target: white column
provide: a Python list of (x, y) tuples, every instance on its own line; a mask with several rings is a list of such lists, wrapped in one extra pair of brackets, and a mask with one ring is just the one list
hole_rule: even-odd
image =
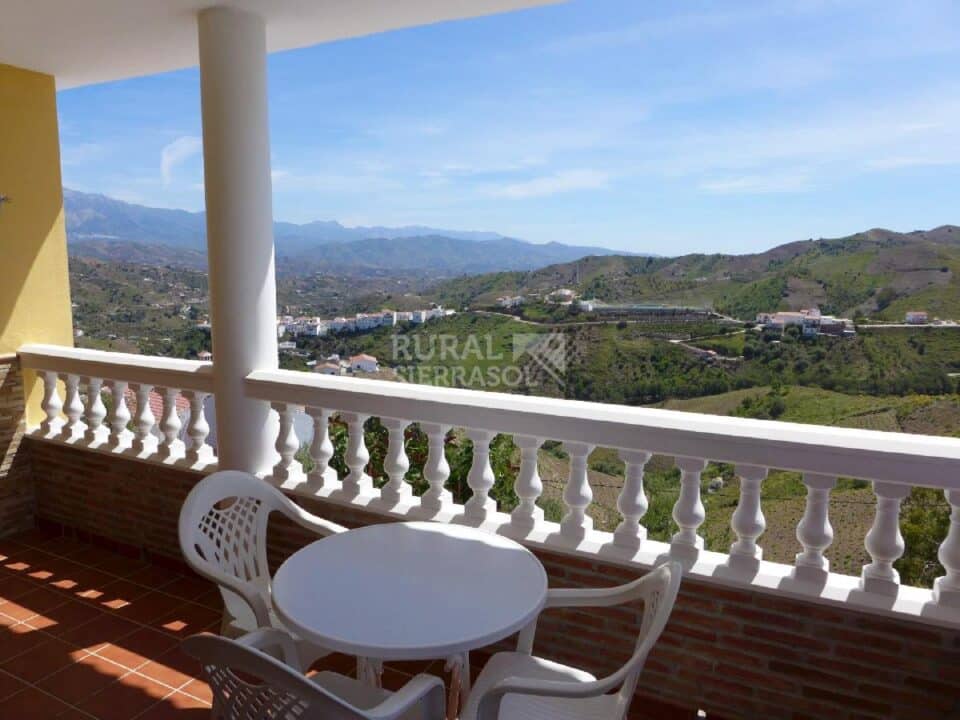
[(82, 381), (87, 390), (87, 401), (84, 416), (86, 427), (84, 442), (91, 447), (96, 447), (107, 441), (109, 434), (109, 429), (102, 424), (107, 414), (106, 408), (102, 400), (101, 393), (103, 379), (95, 377), (83, 377)]
[(521, 451), (521, 463), (514, 487), (519, 502), (512, 512), (510, 526), (523, 533), (529, 533), (537, 523), (543, 521), (544, 517), (543, 509), (536, 505), (536, 501), (542, 493), (543, 487), (538, 470), (538, 451), (544, 439), (532, 436), (515, 436), (514, 441)]
[(58, 390), (58, 374), (51, 371), (43, 371), (44, 394), (41, 402), (41, 406), (45, 414), (45, 418), (41, 424), (41, 432), (45, 438), (56, 437), (60, 433), (63, 423), (60, 413), (63, 406)]
[(163, 399), (162, 416), (159, 427), (163, 436), (158, 449), (159, 457), (171, 460), (176, 460), (185, 456), (185, 444), (179, 437), (182, 423), (177, 411), (176, 401), (180, 393), (178, 388), (165, 387), (158, 389)]
[(71, 442), (81, 439), (84, 434), (86, 427), (81, 419), (84, 409), (79, 390), (80, 376), (73, 374), (67, 374), (60, 376), (65, 385), (65, 398), (62, 410), (68, 419), (61, 429), (61, 439)]
[(204, 404), (209, 393), (198, 391), (183, 391), (182, 393), (188, 400), (190, 404), (190, 414), (187, 429), (187, 434), (191, 441), (191, 445), (186, 451), (186, 461), (190, 464), (207, 464), (213, 462), (214, 458), (213, 448), (205, 442), (210, 430), (205, 414)]
[(765, 467), (746, 465), (736, 467), (740, 480), (740, 495), (737, 507), (731, 519), (731, 526), (738, 539), (731, 544), (727, 565), (755, 573), (759, 568), (762, 557), (762, 549), (757, 545), (757, 541), (764, 531), (766, 524), (761, 505), (761, 485), (768, 472)]
[(871, 528), (865, 537), (865, 546), (872, 559), (870, 564), (863, 566), (860, 584), (862, 590), (895, 597), (899, 590), (900, 579), (898, 571), (893, 567), (893, 563), (901, 557), (905, 549), (904, 541), (899, 526), (900, 503), (910, 492), (910, 486), (874, 481), (873, 486), (877, 499), (876, 514)]
[(329, 434), (329, 420), (332, 412), (324, 408), (308, 407), (305, 412), (313, 419), (313, 436), (310, 447), (310, 455), (314, 465), (308, 476), (308, 483), (311, 488), (318, 489), (326, 485), (334, 486), (340, 485), (335, 469), (329, 467), (329, 462), (335, 453)]
[(696, 533), (705, 519), (705, 510), (701, 498), (701, 475), (707, 464), (706, 459), (687, 457), (675, 457), (675, 465), (681, 471), (680, 486), (680, 493), (674, 506), (672, 516), (679, 529), (672, 537), (670, 555), (678, 559), (690, 562), (695, 561), (704, 546), (703, 538)]
[(109, 415), (108, 421), (111, 431), (109, 447), (116, 451), (122, 451), (130, 447), (133, 435), (127, 428), (131, 415), (127, 405), (125, 396), (128, 385), (127, 381), (113, 380), (111, 384), (112, 396), (112, 408)]
[(956, 608), (960, 608), (960, 490), (945, 490), (945, 496), (951, 507), (950, 522), (948, 534), (938, 550), (938, 558), (946, 571), (946, 575), (936, 579), (934, 583), (934, 601), (940, 605)]
[(273, 478), (281, 482), (300, 483), (306, 480), (302, 464), (294, 458), (299, 448), (299, 440), (296, 434), (294, 422), (295, 415), (303, 410), (302, 406), (286, 403), (274, 403), (273, 408), (279, 415), (279, 428), (275, 446), (280, 459), (273, 469)]
[(350, 471), (342, 482), (342, 488), (349, 496), (372, 497), (374, 489), (372, 479), (365, 470), (370, 458), (368, 450), (365, 444), (364, 425), (368, 416), (355, 413), (342, 413), (341, 417), (348, 424), (348, 440), (345, 455), (345, 462)]
[(652, 454), (645, 451), (631, 451), (621, 450), (619, 454), (625, 465), (625, 475), (624, 484), (618, 499), (617, 505), (623, 519), (614, 532), (614, 545), (637, 551), (647, 536), (647, 531), (640, 523), (648, 508), (648, 502), (644, 492), (643, 479), (645, 466)]
[(155, 423), (155, 417), (150, 406), (149, 398), (153, 385), (138, 383), (131, 386), (135, 393), (136, 399), (136, 407), (134, 421), (134, 436), (131, 447), (134, 452), (139, 455), (149, 455), (157, 450), (158, 441), (156, 437), (151, 434)]
[(468, 429), (467, 434), (473, 445), (473, 455), (471, 467), (468, 475), (467, 482), (473, 493), (471, 498), (465, 504), (464, 516), (471, 522), (482, 523), (496, 512), (497, 508), (496, 501), (488, 496), (495, 483), (495, 476), (489, 460), (490, 443), (495, 435), (492, 431), (480, 429)]
[(409, 502), (412, 497), (412, 486), (405, 480), (410, 464), (405, 448), (405, 429), (409, 423), (405, 419), (395, 418), (381, 418), (381, 422), (388, 429), (388, 445), (387, 454), (384, 461), (384, 469), (388, 476), (389, 480), (381, 489), (381, 498), (388, 504), (392, 506), (402, 502)]
[(829, 503), (830, 491), (836, 485), (836, 477), (809, 473), (804, 475), (803, 481), (807, 488), (807, 494), (804, 514), (797, 528), (796, 535), (804, 550), (796, 555), (793, 576), (797, 579), (821, 584), (826, 582), (829, 571), (829, 561), (824, 557), (824, 552), (830, 545), (833, 539), (833, 529), (829, 520)]
[(205, 192), (214, 378), (217, 416), (217, 451), (220, 469), (235, 469), (268, 474), (277, 456), (273, 447), (279, 424), (268, 402), (244, 397), (244, 377), (254, 369), (277, 369), (276, 290), (272, 220), (272, 199), (267, 98), (265, 20), (254, 14), (232, 8), (213, 7), (198, 13)]
[(452, 493), (444, 487), (450, 474), (450, 468), (445, 456), (445, 445), (446, 437), (449, 427), (438, 424), (428, 423), (420, 423), (421, 428), (428, 438), (428, 456), (423, 471), (424, 477), (429, 484), (429, 488), (421, 497), (421, 506), (430, 513), (437, 513), (453, 504)]
[(561, 522), (561, 536), (576, 542), (581, 541), (593, 528), (593, 519), (585, 513), (593, 498), (593, 494), (589, 484), (587, 459), (594, 446), (585, 443), (565, 442), (562, 447), (569, 454), (569, 475), (563, 497), (567, 510)]

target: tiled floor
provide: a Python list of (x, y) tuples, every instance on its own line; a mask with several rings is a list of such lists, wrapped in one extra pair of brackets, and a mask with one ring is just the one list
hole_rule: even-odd
[[(220, 595), (213, 585), (196, 576), (188, 576), (61, 536), (34, 531), (0, 540), (0, 718), (6, 720), (44, 719), (153, 720), (170, 717), (209, 717), (210, 691), (199, 674), (199, 666), (179, 650), (179, 640), (197, 632), (218, 630), (220, 619)], [(418, 672), (429, 671), (445, 677), (442, 660), (431, 663), (395, 663), (384, 668), (383, 685), (396, 690)], [(330, 669), (350, 674), (355, 669), (355, 659), (334, 654), (322, 660), (317, 669)]]

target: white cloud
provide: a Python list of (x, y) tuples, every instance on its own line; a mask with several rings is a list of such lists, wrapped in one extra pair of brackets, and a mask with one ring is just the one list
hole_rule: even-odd
[(160, 162), (161, 178), (164, 186), (169, 186), (172, 181), (173, 170), (177, 167), (202, 151), (202, 138), (194, 136), (182, 136), (167, 145), (162, 149)]
[(804, 171), (795, 173), (782, 173), (745, 175), (722, 178), (701, 182), (699, 188), (706, 192), (714, 194), (761, 194), (802, 192), (812, 189), (812, 184), (808, 176)]
[(518, 199), (549, 196), (555, 194), (578, 190), (600, 189), (608, 185), (610, 178), (609, 173), (590, 169), (560, 171), (553, 174), (515, 183), (489, 188), (488, 194), (498, 197), (504, 197)]

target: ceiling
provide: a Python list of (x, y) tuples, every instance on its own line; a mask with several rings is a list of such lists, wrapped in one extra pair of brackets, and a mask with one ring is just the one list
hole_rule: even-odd
[(198, 64), (196, 11), (214, 5), (235, 7), (257, 13), (267, 19), (267, 49), (272, 52), (400, 28), (548, 4), (558, 0), (219, 0), (5, 0), (0, 5), (0, 63), (52, 74), (61, 89), (190, 67)]

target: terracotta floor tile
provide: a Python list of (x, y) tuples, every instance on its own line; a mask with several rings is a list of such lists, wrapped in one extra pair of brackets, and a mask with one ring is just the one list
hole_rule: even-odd
[(179, 692), (188, 694), (193, 697), (208, 703), (212, 703), (212, 693), (208, 684), (203, 680), (195, 680), (181, 688)]
[(209, 718), (210, 714), (210, 705), (182, 693), (174, 693), (152, 707), (145, 713), (137, 718), (137, 720), (185, 720)]
[(150, 659), (155, 659), (178, 646), (180, 641), (168, 634), (149, 628), (143, 627), (117, 641), (116, 644), (132, 652), (137, 653)]
[(48, 637), (47, 639), (34, 645), (32, 648), (5, 661), (2, 665), (3, 670), (28, 682), (34, 683), (63, 668), (77, 661), (83, 654), (74, 647), (56, 638)]
[(116, 642), (139, 629), (139, 625), (103, 612), (100, 617), (71, 630), (62, 633), (59, 637), (72, 644), (85, 649), (94, 650), (108, 643)]
[(215, 594), (219, 598), (219, 591), (215, 584), (199, 576), (181, 576), (163, 587), (163, 592), (182, 598), (182, 599), (197, 602), (211, 594)]
[(194, 603), (184, 603), (152, 622), (151, 625), (156, 628), (183, 638), (203, 631), (220, 622), (222, 615), (219, 611)]
[(40, 681), (36, 686), (71, 704), (78, 704), (105, 688), (128, 671), (95, 655), (87, 655), (71, 665), (62, 669)]
[(30, 626), (56, 636), (60, 636), (98, 618), (102, 615), (101, 611), (95, 607), (75, 600), (68, 601), (40, 615), (25, 621)]
[(101, 557), (99, 562), (90, 563), (92, 567), (119, 577), (126, 577), (149, 566), (144, 561), (106, 552)]
[(37, 587), (35, 583), (29, 579), (15, 575), (3, 576), (0, 580), (0, 606), (4, 602), (10, 601), (36, 589)]
[(126, 576), (127, 580), (147, 587), (154, 590), (160, 590), (183, 578), (181, 574), (175, 571), (156, 565), (148, 565)]
[(174, 648), (138, 670), (139, 673), (175, 688), (178, 688), (201, 677), (201, 669), (199, 663), (186, 655), (178, 648)]
[(17, 625), (0, 629), (0, 663), (4, 662), (32, 649), (37, 645), (48, 640), (51, 636), (45, 634), (21, 623)]
[(322, 671), (327, 670), (351, 676), (355, 676), (356, 666), (356, 658), (342, 653), (332, 653), (317, 660), (310, 668), (315, 671)]
[(26, 684), (20, 679), (15, 676), (0, 670), (0, 702), (11, 695), (25, 688)]
[(100, 587), (103, 594), (97, 598), (100, 605), (106, 610), (119, 610), (131, 604), (144, 596), (151, 594), (151, 589), (125, 579), (112, 579), (112, 581)]
[(172, 692), (170, 688), (135, 673), (129, 673), (78, 705), (79, 710), (90, 713), (101, 720), (129, 720), (142, 713)]
[[(34, 612), (31, 614), (42, 614), (67, 602), (70, 599), (62, 594), (46, 588), (40, 587), (17, 598), (16, 604)], [(2, 610), (5, 614), (12, 615), (6, 610)]]
[(34, 687), (28, 687), (21, 691), (0, 702), (0, 717), (21, 720), (48, 720), (56, 717), (70, 709), (68, 705), (54, 697)]
[(122, 666), (128, 670), (136, 670), (152, 660), (151, 656), (142, 654), (128, 649), (123, 645), (123, 639), (117, 643), (108, 643), (95, 651), (96, 655)]
[(157, 592), (151, 592), (134, 600), (127, 605), (111, 611), (113, 615), (145, 624), (154, 624), (162, 617), (170, 615), (183, 602), (177, 598)]

